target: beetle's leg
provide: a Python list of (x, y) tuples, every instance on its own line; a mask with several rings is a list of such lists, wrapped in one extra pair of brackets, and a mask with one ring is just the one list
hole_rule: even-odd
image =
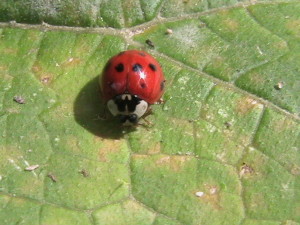
[(146, 122), (146, 124), (142, 123), (144, 124), (138, 124), (144, 126), (146, 129), (154, 125), (149, 121), (146, 119), (146, 117), (152, 114), (153, 114), (152, 108), (150, 107), (148, 107), (147, 111), (145, 113), (141, 118), (142, 119)]
[(146, 126), (148, 126), (148, 127), (153, 125), (151, 122), (144, 117), (142, 119), (146, 122)]
[(154, 125), (152, 123), (144, 118), (143, 119), (146, 123), (147, 124), (143, 123), (137, 123), (136, 127), (140, 126), (144, 128), (148, 131), (149, 131), (149, 127), (150, 128)]
[(148, 116), (154, 113), (153, 112), (153, 111), (151, 106), (149, 106), (147, 110), (143, 116), (142, 117), (143, 119)]

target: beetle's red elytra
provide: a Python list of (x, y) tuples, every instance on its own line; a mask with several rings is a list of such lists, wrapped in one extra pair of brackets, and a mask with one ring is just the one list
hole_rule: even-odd
[(118, 54), (109, 59), (105, 66), (101, 77), (100, 78), (100, 84), (104, 101), (111, 114), (119, 117), (122, 124), (127, 125), (133, 125), (137, 124), (138, 120), (145, 115), (151, 105), (159, 101), (164, 93), (165, 83), (164, 75), (159, 63), (149, 54), (145, 52), (137, 50), (128, 50)]

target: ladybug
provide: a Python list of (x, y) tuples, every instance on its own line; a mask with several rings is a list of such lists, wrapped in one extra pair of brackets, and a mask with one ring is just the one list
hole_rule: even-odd
[(139, 119), (147, 114), (150, 110), (150, 105), (160, 101), (164, 91), (165, 83), (165, 79), (160, 65), (152, 56), (145, 52), (136, 50), (127, 50), (129, 51), (124, 51), (112, 57), (106, 64), (100, 78), (100, 83), (103, 99), (107, 107), (112, 115), (119, 117), (120, 121), (123, 125), (136, 125)]

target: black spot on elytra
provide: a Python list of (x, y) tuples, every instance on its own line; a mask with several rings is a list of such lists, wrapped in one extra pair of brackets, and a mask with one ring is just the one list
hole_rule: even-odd
[(163, 91), (165, 86), (165, 80), (161, 82), (160, 87), (161, 91)]
[(124, 68), (124, 65), (121, 63), (119, 63), (115, 68), (117, 72), (123, 72)]
[(147, 56), (142, 52), (137, 53), (142, 56)]
[(142, 83), (140, 84), (141, 88), (144, 88), (142, 89), (146, 88), (146, 84), (145, 83)]
[(155, 65), (150, 63), (149, 66), (152, 71), (156, 71), (157, 69)]
[(132, 67), (133, 71), (137, 72), (142, 70), (142, 66), (141, 65), (137, 63), (138, 64), (134, 64), (133, 69)]

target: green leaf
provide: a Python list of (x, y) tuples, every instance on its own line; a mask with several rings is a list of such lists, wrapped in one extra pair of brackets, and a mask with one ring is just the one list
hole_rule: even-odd
[(94, 216), (95, 224), (103, 225), (118, 224), (122, 224), (127, 225), (125, 224), (142, 225), (153, 224), (153, 222), (155, 218), (155, 214), (152, 212), (146, 209), (141, 205), (138, 203), (134, 201), (125, 201), (124, 203), (118, 204), (109, 205), (96, 211), (93, 216)]
[[(138, 199), (158, 212), (176, 219), (185, 224), (218, 224), (221, 220), (227, 224), (236, 224), (243, 218), (244, 214), (241, 193), (241, 185), (234, 167), (223, 165), (214, 161), (204, 160), (199, 160), (195, 157), (180, 155), (169, 156), (169, 155), (156, 155), (151, 156), (143, 155), (138, 155), (133, 158), (132, 163), (132, 171), (133, 195)], [(197, 197), (197, 193), (202, 193), (202, 197)], [(207, 214), (211, 214), (208, 218)]]
[[(56, 224), (86, 224), (205, 225), (300, 225), (300, 220), (300, 81), (299, 77), (300, 69), (300, 3), (275, 1), (269, 2), (208, 1), (180, 0), (78, 1), (1, 1), (0, 6), (0, 68), (0, 224)], [(110, 57), (127, 49), (138, 49), (150, 52), (161, 64), (167, 81), (163, 104), (152, 106), (154, 112), (134, 128), (124, 128), (113, 118), (103, 119), (104, 107), (99, 88), (99, 78), (105, 64)], [(146, 44), (146, 40), (150, 40), (155, 47)]]
[(293, 174), (286, 170), (279, 164), (255, 149), (249, 148), (243, 160), (246, 165), (251, 165), (253, 171), (253, 175), (246, 176), (242, 176), (242, 182), (244, 185), (244, 191), (245, 205), (248, 210), (249, 218), (263, 218), (271, 220), (283, 221), (291, 219), (298, 221), (299, 217), (297, 214), (297, 209), (300, 202), (294, 196), (294, 187), (297, 187)]

